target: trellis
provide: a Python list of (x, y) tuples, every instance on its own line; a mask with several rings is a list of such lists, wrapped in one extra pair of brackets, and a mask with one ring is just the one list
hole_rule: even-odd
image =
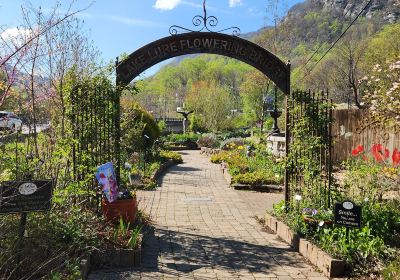
[(117, 163), (119, 158), (119, 152), (116, 147), (117, 130), (119, 119), (119, 110), (117, 107), (119, 99), (117, 98), (115, 88), (110, 81), (102, 77), (96, 77), (95, 80), (78, 82), (74, 85), (69, 95), (69, 100), (70, 104), (68, 116), (71, 126), (73, 142), (72, 153), (72, 162), (75, 181), (80, 183), (87, 190), (93, 190), (95, 185), (94, 178), (94, 173), (97, 166), (103, 163), (111, 161)]
[(286, 146), (287, 158), (285, 187), (286, 191), (285, 197), (287, 202), (292, 202), (295, 194), (301, 195), (304, 199), (312, 200), (314, 205), (326, 208), (330, 208), (332, 203), (332, 165), (331, 161), (332, 147), (332, 137), (331, 133), (332, 115), (332, 100), (329, 99), (328, 92), (322, 92), (316, 93), (309, 91), (307, 92), (298, 90), (293, 92), (287, 97), (286, 108)]

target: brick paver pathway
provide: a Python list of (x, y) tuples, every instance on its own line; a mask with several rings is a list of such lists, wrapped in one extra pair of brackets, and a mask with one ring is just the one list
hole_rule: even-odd
[(231, 279), (327, 279), (317, 272), (297, 253), (292, 251), (289, 246), (278, 240), (275, 236), (264, 231), (254, 217), (263, 213), (268, 208), (281, 199), (281, 195), (238, 191), (230, 188), (224, 179), (218, 165), (210, 164), (208, 159), (197, 151), (184, 151), (183, 155), (184, 163), (171, 168), (161, 180), (161, 186), (154, 191), (143, 191), (138, 194), (140, 201), (139, 207), (151, 215), (154, 222), (154, 231), (150, 233), (144, 243), (144, 253), (142, 261), (142, 268), (136, 271), (105, 271), (92, 273), (89, 279), (194, 279), (198, 280)]

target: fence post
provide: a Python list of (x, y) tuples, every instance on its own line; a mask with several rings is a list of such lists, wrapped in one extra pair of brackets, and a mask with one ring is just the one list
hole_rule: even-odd
[[(286, 101), (285, 122), (285, 156), (287, 160), (287, 158), (289, 154), (290, 148), (290, 121), (289, 108), (290, 86), (290, 71), (291, 65), (289, 60), (287, 64), (288, 72), (288, 77), (286, 87)], [(289, 205), (290, 200), (289, 179), (289, 168), (287, 164), (287, 162), (285, 167), (284, 192), (286, 208), (287, 210)]]
[[(116, 172), (117, 182), (121, 183), (120, 182), (121, 174), (121, 142), (120, 144), (121, 138), (121, 128), (120, 124), (121, 112), (120, 103), (121, 89), (117, 76), (115, 91), (115, 97), (113, 101), (114, 111), (114, 127), (115, 125), (114, 132), (114, 149), (115, 154), (114, 156), (116, 160)], [(116, 69), (119, 63), (118, 57), (117, 56), (115, 63), (115, 67)]]

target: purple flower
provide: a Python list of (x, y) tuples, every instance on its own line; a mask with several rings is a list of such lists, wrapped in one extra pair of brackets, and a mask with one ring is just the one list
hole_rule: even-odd
[(308, 214), (312, 211), (311, 210), (310, 208), (303, 208), (302, 212), (303, 216), (304, 214)]
[(311, 213), (312, 215), (313, 216), (314, 216), (319, 212), (315, 209), (313, 209)]

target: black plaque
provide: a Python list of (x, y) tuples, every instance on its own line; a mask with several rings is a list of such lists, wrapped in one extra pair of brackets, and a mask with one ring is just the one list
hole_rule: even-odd
[(186, 33), (162, 38), (147, 45), (139, 49), (131, 54), (117, 65), (117, 84), (122, 87), (127, 85), (142, 72), (154, 65), (170, 58), (186, 54), (205, 53), (217, 54), (237, 59), (246, 63), (258, 69), (272, 80), (284, 93), (288, 94), (290, 90), (290, 64), (285, 63), (272, 53), (258, 45), (247, 40), (238, 37), (214, 32), (190, 32)]
[(2, 182), (0, 186), (0, 214), (9, 213), (15, 213), (39, 211), (50, 211), (53, 186), (53, 180), (33, 180), (31, 181), (12, 181)]
[(356, 206), (353, 202), (349, 201), (343, 201), (345, 202), (335, 204), (335, 224), (341, 226), (343, 226), (349, 228), (356, 228), (356, 227), (360, 228), (361, 226), (362, 210), (361, 206)]

